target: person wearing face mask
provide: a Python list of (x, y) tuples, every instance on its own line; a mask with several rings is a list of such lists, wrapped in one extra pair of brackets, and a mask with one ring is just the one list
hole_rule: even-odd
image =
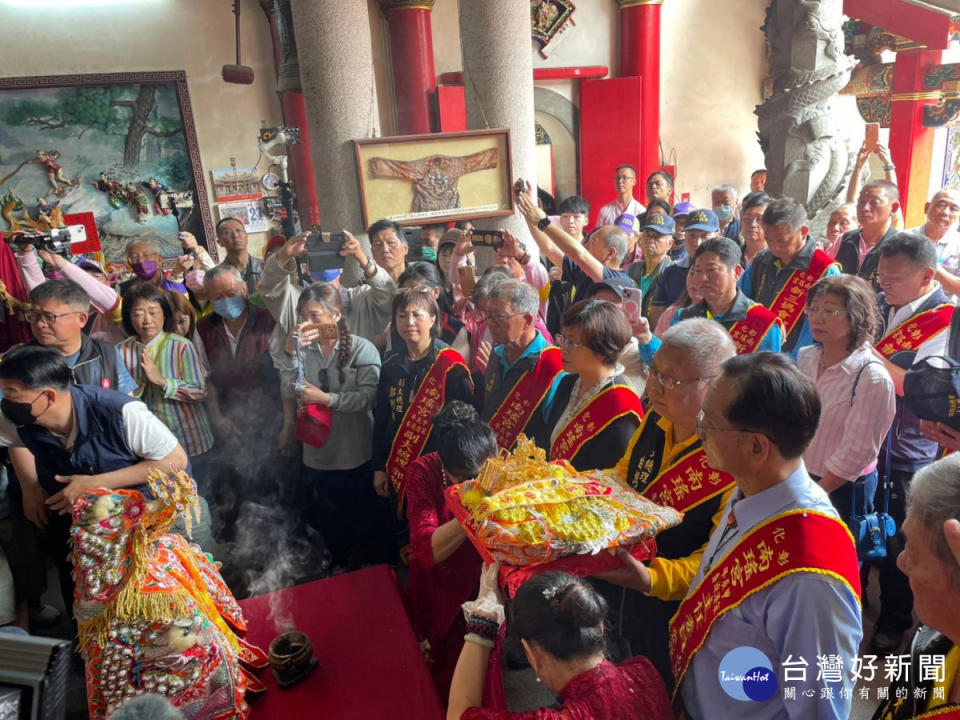
[(734, 186), (727, 184), (716, 186), (711, 192), (712, 208), (719, 221), (720, 227), (720, 234), (735, 241), (738, 241), (741, 229), (739, 214), (738, 192)]
[(62, 355), (51, 347), (25, 346), (9, 352), (0, 364), (0, 386), (3, 396), (0, 406), (4, 416), (17, 426), (20, 447), (10, 447), (32, 456), (31, 463), (17, 465), (17, 477), (24, 492), (25, 512), (28, 497), (41, 497), (40, 510), (28, 515), (43, 531), (43, 545), (56, 563), (65, 606), (72, 615), (73, 597), (72, 567), (67, 555), (72, 505), (87, 489), (129, 487), (144, 490), (147, 476), (153, 470), (171, 472), (187, 468), (187, 455), (168, 428), (140, 401), (112, 390), (75, 384), (75, 372)]
[(428, 262), (436, 262), (439, 242), (447, 228), (444, 224), (440, 223), (424, 225), (421, 229), (420, 236), (420, 254), (422, 259)]
[(238, 510), (237, 503), (240, 497), (257, 496), (268, 492), (264, 485), (275, 474), (277, 465), (276, 450), (281, 433), (282, 416), (277, 365), (283, 349), (283, 337), (276, 322), (268, 312), (250, 303), (247, 297), (248, 286), (235, 267), (220, 265), (204, 273), (204, 287), (214, 313), (200, 321), (197, 328), (199, 337), (198, 350), (206, 359), (209, 372), (207, 380), (207, 406), (216, 437), (211, 477), (216, 504), (220, 510), (225, 532), (229, 534)]
[(125, 257), (128, 266), (135, 276), (126, 280), (120, 284), (118, 291), (121, 296), (131, 285), (141, 281), (148, 282), (161, 288), (186, 294), (186, 289), (184, 285), (171, 279), (161, 268), (162, 257), (154, 244), (144, 240), (136, 240), (127, 245)]

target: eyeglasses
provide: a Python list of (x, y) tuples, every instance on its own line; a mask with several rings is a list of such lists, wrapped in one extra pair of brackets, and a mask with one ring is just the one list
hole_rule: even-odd
[(804, 313), (808, 316), (820, 316), (830, 318), (837, 318), (845, 314), (846, 311), (841, 309), (826, 309), (810, 307), (804, 307)]
[(28, 323), (34, 324), (42, 322), (49, 326), (53, 326), (60, 318), (83, 313), (76, 311), (59, 314), (32, 310), (24, 311), (24, 317)]
[(742, 215), (741, 220), (743, 225), (748, 226), (758, 226), (762, 225), (762, 216)]
[(756, 430), (744, 428), (726, 427), (722, 427), (707, 425), (704, 422), (706, 416), (702, 409), (697, 418), (696, 428), (698, 436), (702, 439), (705, 431), (752, 433), (763, 435), (772, 442), (776, 443), (771, 436), (760, 430)]
[(558, 345), (563, 349), (571, 350), (576, 348), (585, 347), (585, 345), (574, 341), (566, 337), (562, 337)]
[(647, 379), (654, 380), (665, 390), (675, 389), (684, 384), (693, 383), (698, 383), (698, 389), (702, 389), (704, 383), (717, 377), (717, 375), (706, 376), (684, 379), (676, 379), (671, 376), (663, 374), (656, 370), (651, 370)]
[(487, 323), (503, 324), (513, 318), (524, 314), (522, 313), (516, 313), (508, 315), (500, 313), (501, 314), (486, 314)]
[(131, 264), (139, 262), (147, 261), (156, 260), (158, 256), (156, 253), (148, 253), (142, 254), (136, 253), (132, 253), (127, 255), (127, 259)]

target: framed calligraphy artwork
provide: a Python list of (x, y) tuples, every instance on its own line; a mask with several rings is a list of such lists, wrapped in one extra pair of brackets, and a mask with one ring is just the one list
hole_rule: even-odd
[(355, 140), (357, 163), (365, 222), (368, 225), (384, 217), (408, 225), (511, 215), (513, 211), (509, 131), (505, 129), (452, 133), (443, 133)]

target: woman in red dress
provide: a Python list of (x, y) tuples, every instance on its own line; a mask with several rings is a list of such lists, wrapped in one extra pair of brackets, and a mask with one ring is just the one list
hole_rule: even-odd
[[(407, 592), (409, 609), (420, 637), (429, 644), (428, 655), (434, 679), (441, 697), (446, 697), (455, 664), (463, 642), (465, 627), (460, 605), (474, 596), (482, 560), (445, 502), (444, 491), (449, 486), (477, 476), (486, 460), (496, 455), (498, 451), (495, 435), (470, 404), (452, 400), (433, 419), (433, 429), (437, 450), (410, 462), (405, 473), (408, 518), (412, 551)], [(490, 682), (487, 697), (492, 703), (502, 696), (502, 682)]]
[(604, 658), (603, 621), (608, 608), (604, 599), (585, 581), (563, 572), (550, 571), (534, 576), (520, 587), (511, 605), (511, 628), (519, 635), (528, 659), (537, 676), (550, 691), (562, 698), (562, 705), (525, 712), (495, 711), (480, 700), (489, 651), (504, 615), (495, 584), (499, 566), (495, 564), (484, 570), (478, 600), (464, 605), (468, 631), (452, 682), (446, 720), (666, 720), (673, 717), (664, 681), (650, 662), (641, 655), (614, 666)]

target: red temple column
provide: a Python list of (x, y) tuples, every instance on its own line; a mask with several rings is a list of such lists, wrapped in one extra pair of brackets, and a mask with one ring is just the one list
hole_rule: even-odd
[(930, 195), (929, 185), (935, 129), (924, 127), (922, 122), (923, 106), (936, 103), (940, 91), (922, 92), (924, 72), (927, 66), (941, 64), (941, 50), (911, 50), (898, 52), (894, 66), (891, 95), (890, 144), (891, 158), (896, 168), (902, 208), (907, 228), (924, 222), (924, 206)]
[(399, 134), (430, 133), (433, 129), (431, 106), (432, 96), (437, 87), (433, 54), (431, 13), (435, 0), (380, 0), (389, 24), (393, 73)]
[(261, 5), (270, 23), (277, 77), (277, 90), (280, 101), (284, 125), (300, 128), (301, 142), (287, 147), (290, 175), (296, 192), (297, 210), (300, 215), (301, 225), (305, 228), (320, 224), (320, 218), (309, 131), (306, 115), (305, 103), (300, 83), (299, 66), (293, 30), (289, 0), (261, 0)]
[(620, 75), (624, 77), (639, 76), (642, 80), (641, 93), (640, 140), (641, 148), (638, 184), (644, 183), (648, 175), (660, 167), (659, 140), (660, 118), (660, 71), (661, 7), (664, 0), (618, 0), (620, 11)]

